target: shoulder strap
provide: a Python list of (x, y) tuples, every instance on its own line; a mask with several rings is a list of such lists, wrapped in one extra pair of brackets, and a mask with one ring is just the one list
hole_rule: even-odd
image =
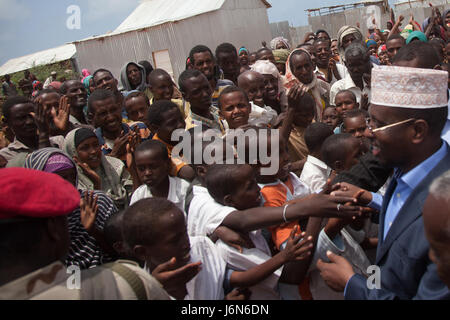
[(123, 264), (117, 262), (114, 262), (103, 265), (102, 267), (109, 269), (114, 272), (120, 275), (130, 286), (137, 297), (138, 300), (148, 300), (147, 295), (144, 284), (141, 278), (133, 271), (127, 267)]

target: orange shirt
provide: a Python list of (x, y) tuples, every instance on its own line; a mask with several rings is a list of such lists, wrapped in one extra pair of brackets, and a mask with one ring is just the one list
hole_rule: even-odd
[(172, 165), (169, 174), (171, 176), (177, 177), (179, 172), (181, 168), (187, 165), (189, 165), (178, 158), (174, 158), (171, 156), (174, 146), (168, 144), (159, 138), (157, 134), (156, 133), (153, 137), (154, 140), (156, 140), (160, 141), (166, 145), (168, 152), (170, 160), (171, 158)]

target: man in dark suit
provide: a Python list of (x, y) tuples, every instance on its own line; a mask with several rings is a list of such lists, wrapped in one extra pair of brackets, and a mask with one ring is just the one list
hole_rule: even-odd
[(374, 275), (380, 282), (373, 281), (355, 273), (350, 265), (344, 258), (330, 253), (328, 263), (320, 260), (317, 264), (323, 278), (330, 287), (338, 291), (344, 291), (345, 299), (450, 299), (450, 292), (446, 285), (439, 279), (436, 266), (428, 257), (429, 243), (425, 236), (422, 211), (429, 187), (434, 179), (450, 169), (450, 149), (447, 143), (441, 139), (440, 135), (448, 116), (446, 72), (431, 70), (400, 67), (373, 68), (372, 77), (372, 93), (369, 128), (373, 139), (373, 153), (384, 165), (394, 168), (394, 176), (381, 204), (368, 192), (360, 199), (367, 205), (380, 208), (380, 217), (379, 238), (376, 261), (379, 272)]

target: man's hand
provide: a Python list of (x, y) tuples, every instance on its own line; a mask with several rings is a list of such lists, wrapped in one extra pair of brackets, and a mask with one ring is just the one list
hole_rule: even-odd
[(201, 262), (192, 263), (176, 269), (176, 258), (174, 257), (166, 262), (158, 266), (153, 270), (152, 274), (163, 286), (166, 291), (172, 296), (178, 300), (183, 300), (187, 293), (186, 283), (195, 277), (201, 270)]
[(52, 108), (51, 113), (56, 128), (63, 132), (66, 132), (68, 128), (70, 111), (70, 106), (68, 102), (68, 97), (66, 96), (62, 96), (60, 100), (59, 106), (57, 111), (55, 108)]
[(300, 101), (305, 94), (308, 90), (306, 86), (299, 82), (296, 82), (293, 86), (289, 91), (287, 97), (288, 95), (288, 107), (289, 107), (288, 111), (291, 109), (296, 109), (300, 102)]
[(351, 277), (355, 274), (351, 265), (346, 259), (331, 252), (327, 250), (327, 256), (330, 261), (329, 263), (322, 261), (324, 260), (319, 259), (316, 265), (320, 272), (321, 276), (329, 287), (335, 291), (339, 292), (343, 292), (347, 283)]
[(114, 145), (111, 152), (109, 156), (115, 157), (120, 159), (123, 155), (125, 155), (127, 151), (126, 148), (128, 143), (129, 133), (126, 134), (122, 131), (120, 136), (114, 141)]
[(48, 137), (50, 130), (49, 119), (51, 119), (51, 115), (50, 110), (49, 110), (43, 105), (41, 96), (35, 99), (36, 107), (36, 111), (32, 113), (31, 113), (35, 120), (35, 122), (39, 132), (39, 135), (47, 135)]
[[(368, 191), (353, 185), (345, 182), (341, 182), (334, 185), (332, 189), (336, 191), (331, 192), (332, 197), (333, 196), (344, 197), (354, 197), (358, 200), (358, 204), (362, 205), (363, 206), (367, 206), (372, 200), (372, 194)], [(356, 198), (355, 195), (359, 195), (360, 196)]]

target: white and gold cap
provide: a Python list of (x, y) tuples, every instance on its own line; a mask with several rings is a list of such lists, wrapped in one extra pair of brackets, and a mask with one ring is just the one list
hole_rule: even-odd
[(418, 109), (427, 109), (444, 107), (448, 105), (447, 95), (448, 85), (448, 75), (447, 71), (391, 66), (382, 66), (372, 69), (371, 86), (371, 104), (393, 107), (398, 107)]

